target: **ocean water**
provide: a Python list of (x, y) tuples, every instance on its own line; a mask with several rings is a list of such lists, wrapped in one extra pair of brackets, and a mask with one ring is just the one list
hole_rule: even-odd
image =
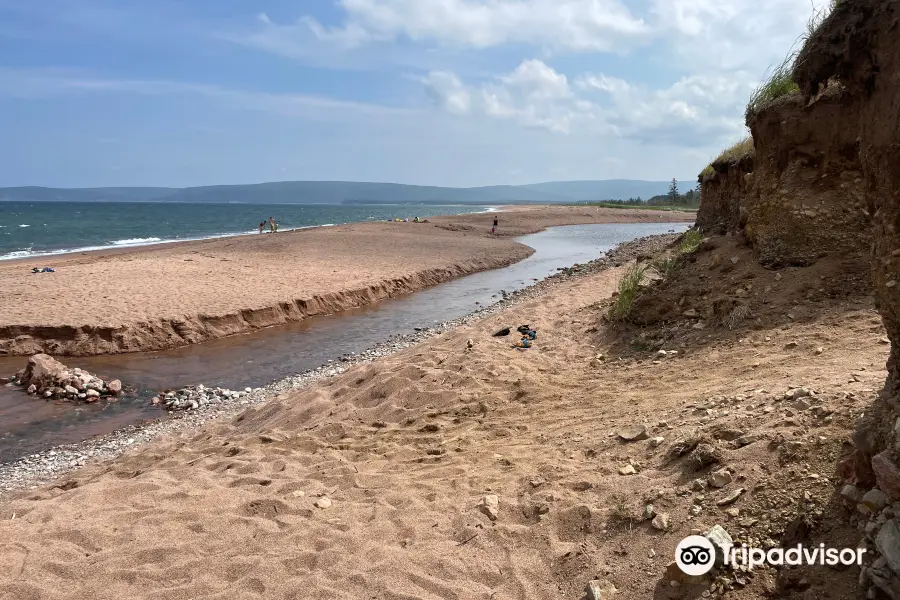
[(258, 224), (272, 216), (278, 222), (279, 230), (357, 222), (388, 220), (396, 218), (425, 218), (437, 215), (482, 212), (491, 208), (482, 206), (395, 205), (310, 205), (139, 203), (114, 203), (0, 202), (0, 260), (91, 250), (254, 233), (258, 233)]

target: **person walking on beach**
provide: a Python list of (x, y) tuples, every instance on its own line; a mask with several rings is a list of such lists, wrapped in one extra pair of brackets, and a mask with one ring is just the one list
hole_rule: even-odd
[(265, 221), (264, 221), (259, 224), (259, 233), (262, 234), (265, 226)]
[(269, 226), (270, 232), (275, 232), (275, 222), (274, 218), (270, 215), (269, 222)]
[(498, 217), (494, 217), (491, 233), (494, 234), (496, 233), (499, 225), (499, 221)]

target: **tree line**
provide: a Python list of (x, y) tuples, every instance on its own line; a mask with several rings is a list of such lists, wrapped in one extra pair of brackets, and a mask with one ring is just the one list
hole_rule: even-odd
[(698, 207), (700, 203), (701, 188), (699, 183), (696, 188), (683, 193), (679, 193), (677, 181), (674, 177), (670, 184), (668, 193), (654, 196), (646, 200), (643, 199), (639, 196), (626, 199), (614, 199), (600, 200), (599, 203), (617, 204), (627, 206), (641, 206), (645, 205), (656, 206), (671, 206)]

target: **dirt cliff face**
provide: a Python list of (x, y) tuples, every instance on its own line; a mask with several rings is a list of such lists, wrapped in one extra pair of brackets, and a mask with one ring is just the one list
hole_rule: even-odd
[(860, 254), (868, 251), (869, 216), (864, 209), (862, 172), (857, 149), (857, 110), (852, 96), (834, 86), (810, 103), (799, 95), (787, 96), (757, 113), (748, 115), (747, 124), (752, 133), (756, 156), (751, 191), (744, 196), (745, 230), (762, 263), (778, 265), (808, 265), (829, 254)]
[(754, 169), (754, 157), (748, 156), (736, 161), (718, 161), (711, 164), (714, 173), (708, 177), (701, 176), (701, 202), (698, 212), (696, 224), (705, 233), (722, 234), (739, 229), (741, 222), (741, 208), (746, 202), (746, 198), (752, 188), (752, 173)]
[(795, 77), (806, 99), (813, 100), (835, 80), (845, 87), (845, 105), (859, 118), (857, 131), (860, 162), (862, 168), (864, 199), (872, 216), (871, 232), (873, 259), (872, 268), (876, 305), (883, 318), (892, 346), (885, 389), (854, 439), (860, 460), (856, 460), (845, 475), (863, 479), (871, 465), (882, 489), (900, 495), (900, 489), (887, 490), (894, 475), (900, 474), (897, 458), (900, 453), (900, 432), (896, 426), (900, 394), (900, 279), (900, 136), (900, 0), (856, 0), (842, 3), (808, 42), (799, 56)]

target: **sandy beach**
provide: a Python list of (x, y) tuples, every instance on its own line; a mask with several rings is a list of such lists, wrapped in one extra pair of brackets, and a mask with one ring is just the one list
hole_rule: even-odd
[[(692, 221), (695, 214), (642, 210), (626, 210), (591, 207), (511, 207), (501, 212), (435, 218), (429, 223), (371, 223), (105, 251), (0, 263), (0, 354), (27, 355), (42, 351), (57, 355), (89, 355), (172, 348), (347, 309), (430, 286), (458, 276), (511, 264), (528, 256), (532, 250), (508, 238), (534, 232), (559, 224)], [(501, 218), (500, 235), (489, 235), (493, 217)], [(30, 274), (33, 266), (55, 268), (55, 273)]]
[[(733, 286), (732, 279), (777, 288), (757, 301), (768, 326), (698, 331), (689, 318), (655, 331), (670, 336), (663, 355), (653, 347), (635, 350), (625, 332), (603, 323), (604, 302), (615, 289), (624, 266), (567, 278), (509, 308), (388, 357), (357, 366), (301, 391), (285, 393), (230, 420), (176, 433), (107, 464), (91, 464), (42, 489), (22, 493), (0, 507), (0, 599), (386, 598), (577, 599), (589, 581), (616, 588), (621, 599), (698, 597), (707, 587), (678, 588), (668, 567), (679, 539), (720, 524), (740, 543), (777, 539), (792, 528), (793, 506), (830, 523), (809, 544), (853, 545), (856, 528), (845, 524), (829, 480), (836, 457), (871, 392), (882, 384), (887, 347), (871, 341), (884, 334), (869, 297), (823, 295), (794, 309), (791, 321), (781, 315), (784, 306), (829, 270), (798, 269), (783, 279), (753, 262), (751, 251), (732, 240), (700, 258), (685, 281), (695, 281), (696, 272), (717, 273), (721, 264), (739, 265), (720, 286)], [(799, 575), (817, 598), (846, 598), (854, 591), (858, 570), (811, 569)], [(716, 583), (737, 599), (771, 597), (786, 575), (766, 569)], [(529, 323), (539, 332), (533, 348), (522, 352), (492, 333), (522, 323)], [(804, 408), (783, 400), (787, 389), (814, 389)], [(698, 449), (682, 459), (675, 451), (692, 440)], [(645, 430), (629, 442), (621, 437), (636, 426)], [(706, 484), (713, 470), (727, 483)], [(694, 307), (706, 311), (699, 296), (690, 297)], [(824, 285), (845, 286), (838, 276)]]

